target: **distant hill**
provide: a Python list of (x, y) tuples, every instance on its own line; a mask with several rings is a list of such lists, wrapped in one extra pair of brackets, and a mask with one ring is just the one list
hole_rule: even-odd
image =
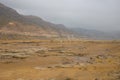
[[(42, 19), (36, 16), (28, 15), (29, 16), (22, 15), (18, 13), (13, 9), (6, 6), (0, 3), (0, 35), (3, 36), (4, 34), (4, 37), (9, 35), (12, 35), (10, 36), (15, 38), (14, 36), (14, 35), (17, 36), (16, 38), (17, 40), (19, 35), (20, 37), (20, 35), (23, 36), (34, 36), (35, 38), (35, 35), (38, 39), (38, 37), (41, 38), (48, 38), (63, 37), (67, 37), (69, 35), (73, 34), (72, 32), (63, 25), (61, 24), (55, 24), (45, 21)], [(2, 39), (3, 37), (0, 37)], [(8, 38), (9, 40), (9, 37)]]
[(120, 40), (120, 31), (113, 31), (115, 32), (110, 32), (111, 35), (114, 36), (114, 39), (119, 40)]
[(73, 30), (77, 35), (81, 35), (79, 36), (81, 37), (89, 39), (93, 39), (104, 40), (116, 40), (120, 39), (120, 32), (106, 32), (94, 30), (87, 29), (79, 28), (71, 28), (71, 30)]
[(50, 22), (44, 20), (39, 17), (31, 15), (27, 15), (27, 16), (19, 14), (17, 11), (4, 5), (5, 4), (0, 3), (0, 39), (42, 39), (59, 38), (78, 38), (82, 39), (80, 38), (91, 39), (108, 39), (112, 40), (116, 39), (120, 39), (120, 32), (118, 31), (119, 32), (114, 32), (108, 33), (100, 31), (84, 29), (82, 28), (68, 28), (66, 27), (62, 24), (54, 24)]

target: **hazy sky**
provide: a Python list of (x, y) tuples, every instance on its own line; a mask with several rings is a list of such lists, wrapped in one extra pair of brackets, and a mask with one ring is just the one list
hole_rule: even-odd
[(103, 30), (115, 30), (120, 31), (120, 0), (0, 0), (0, 2), (4, 3), (5, 4), (10, 7), (14, 8), (15, 9), (22, 14), (29, 15), (35, 15), (39, 16), (44, 19), (51, 22), (63, 24), (67, 26), (68, 27), (78, 27), (90, 29)]

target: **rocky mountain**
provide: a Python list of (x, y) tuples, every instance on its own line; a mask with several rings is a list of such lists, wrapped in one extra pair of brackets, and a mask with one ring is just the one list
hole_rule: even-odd
[(0, 39), (39, 39), (46, 38), (44, 39), (53, 38), (78, 38), (95, 39), (108, 39), (113, 40), (120, 39), (120, 34), (119, 30), (118, 32), (108, 32), (110, 33), (95, 30), (91, 30), (80, 28), (66, 28), (64, 25), (60, 24), (54, 24), (50, 22), (44, 20), (39, 17), (31, 15), (27, 15), (27, 16), (19, 14), (16, 10), (13, 9), (8, 7), (3, 4), (0, 3)]
[(14, 38), (18, 39), (19, 36), (26, 37), (24, 38), (28, 37), (26, 38), (30, 37), (45, 38), (51, 38), (62, 37), (66, 37), (73, 34), (71, 30), (67, 29), (64, 25), (60, 24), (55, 24), (45, 21), (42, 19), (36, 16), (29, 15), (27, 16), (19, 14), (18, 12), (13, 9), (6, 6), (0, 3), (0, 34), (1, 38), (0, 36), (1, 40), (3, 38), (9, 39), (9, 38), (13, 39), (12, 38), (16, 39)]

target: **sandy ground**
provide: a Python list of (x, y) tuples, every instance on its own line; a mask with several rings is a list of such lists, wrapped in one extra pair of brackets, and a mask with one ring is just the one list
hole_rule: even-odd
[(10, 41), (0, 41), (0, 80), (120, 80), (120, 67), (119, 69), (120, 63), (120, 41), (89, 41), (71, 40), (73, 41), (65, 40), (24, 40), (26, 41), (20, 40), (12, 40)]

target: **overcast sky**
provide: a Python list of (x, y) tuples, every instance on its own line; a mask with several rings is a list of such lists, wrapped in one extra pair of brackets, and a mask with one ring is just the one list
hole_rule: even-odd
[(111, 30), (109, 31), (115, 30), (120, 31), (120, 0), (0, 0), (0, 2), (1, 2), (12, 8), (16, 9), (19, 13), (27, 15), (35, 15), (40, 17), (44, 19), (45, 20), (55, 23), (67, 25), (65, 26), (69, 27), (77, 27), (91, 29), (102, 30), (107, 31)]

